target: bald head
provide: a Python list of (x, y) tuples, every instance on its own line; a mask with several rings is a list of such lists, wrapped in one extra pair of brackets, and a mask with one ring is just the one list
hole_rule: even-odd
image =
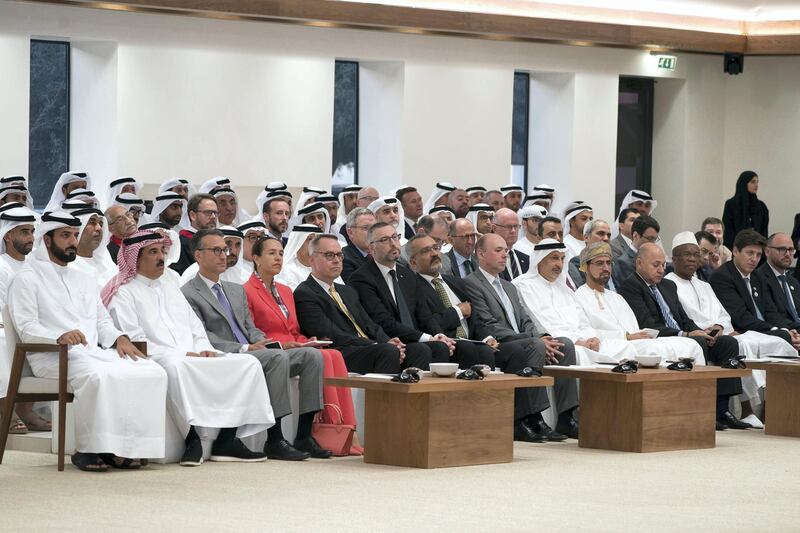
[(767, 245), (765, 249), (767, 260), (771, 266), (779, 272), (783, 273), (790, 268), (792, 263), (795, 249), (791, 236), (783, 232), (779, 232), (770, 236), (767, 241)]
[(479, 239), (476, 246), (476, 253), (480, 267), (492, 275), (496, 276), (505, 269), (509, 249), (505, 240), (501, 236), (494, 234), (486, 234)]
[(636, 272), (649, 284), (654, 285), (660, 283), (663, 278), (666, 264), (664, 252), (659, 246), (653, 243), (644, 243), (639, 247), (636, 258)]
[(135, 233), (137, 226), (136, 222), (133, 217), (129, 215), (127, 209), (119, 205), (108, 208), (105, 212), (105, 215), (109, 230), (112, 235), (118, 238), (123, 239)]
[(379, 193), (377, 189), (370, 186), (362, 188), (358, 193), (357, 198), (357, 207), (368, 207), (371, 203), (379, 198)]
[(511, 248), (518, 239), (519, 233), (519, 221), (516, 213), (512, 210), (508, 208), (501, 208), (495, 213), (492, 225), (492, 232), (502, 237), (505, 241), (508, 248)]

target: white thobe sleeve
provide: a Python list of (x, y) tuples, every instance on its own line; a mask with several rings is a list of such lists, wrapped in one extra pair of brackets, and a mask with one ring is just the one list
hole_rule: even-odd
[(24, 343), (56, 344), (58, 338), (67, 331), (55, 331), (45, 328), (41, 323), (39, 318), (40, 314), (36, 292), (37, 282), (36, 276), (32, 271), (18, 273), (9, 289), (8, 298), (9, 312), (11, 316), (19, 338)]
[(97, 296), (97, 325), (98, 343), (105, 348), (109, 348), (114, 345), (117, 339), (125, 333), (117, 329), (108, 311), (103, 304), (98, 294)]
[(147, 341), (146, 335), (140, 323), (135, 304), (129, 291), (125, 291), (119, 290), (109, 305), (108, 311), (114, 322), (117, 328), (124, 332), (133, 341)]
[(190, 309), (188, 314), (190, 322), (190, 327), (193, 339), (193, 344), (196, 352), (209, 351), (220, 353), (221, 352), (213, 347), (209, 340), (204, 326), (194, 311)]

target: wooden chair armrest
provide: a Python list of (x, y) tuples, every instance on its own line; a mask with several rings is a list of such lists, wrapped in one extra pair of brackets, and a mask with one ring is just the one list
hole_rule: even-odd
[(25, 354), (36, 352), (59, 352), (63, 349), (67, 348), (67, 345), (50, 344), (28, 343), (16, 343), (16, 349), (21, 351)]
[(141, 352), (145, 355), (147, 355), (147, 342), (145, 341), (132, 341), (132, 344)]

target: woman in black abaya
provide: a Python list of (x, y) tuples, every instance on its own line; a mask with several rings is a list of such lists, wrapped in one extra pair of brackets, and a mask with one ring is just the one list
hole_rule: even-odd
[(765, 203), (757, 198), (757, 194), (759, 183), (759, 176), (754, 171), (746, 171), (741, 173), (737, 181), (735, 195), (725, 202), (723, 214), (724, 231), (723, 242), (728, 248), (732, 250), (735, 237), (741, 230), (751, 228), (768, 238), (769, 211)]

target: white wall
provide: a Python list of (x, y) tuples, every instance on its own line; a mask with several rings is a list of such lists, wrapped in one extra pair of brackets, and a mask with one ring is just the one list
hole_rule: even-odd
[[(451, 180), (463, 186), (480, 184), (495, 188), (506, 183), (509, 175), (513, 72), (519, 70), (533, 73), (530, 183), (547, 182), (558, 186), (560, 204), (575, 198), (593, 202), (596, 217), (613, 218), (617, 80), (620, 74), (661, 78), (656, 87), (656, 125), (654, 144), (654, 192), (660, 204), (655, 214), (665, 227), (665, 241), (678, 229), (694, 228), (706, 214), (718, 214), (740, 170), (751, 167), (762, 173), (764, 197), (772, 209), (773, 229), (789, 223), (795, 210), (790, 192), (796, 192), (798, 138), (794, 125), (800, 123), (800, 58), (746, 58), (744, 75), (734, 78), (725, 75), (718, 56), (680, 55), (676, 72), (658, 71), (647, 51), (493, 41), (105, 11), (45, 5), (0, 3), (0, 71), (16, 83), (0, 85), (0, 108), (5, 126), (0, 129), (0, 175), (27, 170), (27, 118), (28, 42), (31, 36), (69, 38), (85, 53), (90, 42), (116, 43), (116, 55), (105, 55), (111, 68), (103, 71), (101, 101), (81, 117), (73, 117), (73, 167), (87, 167), (99, 180), (131, 173), (151, 185), (178, 174), (199, 182), (224, 173), (250, 195), (270, 180), (281, 179), (293, 186), (330, 184), (334, 63), (337, 58), (401, 65), (388, 80), (392, 90), (384, 116), (397, 130), (382, 143), (361, 143), (362, 183), (416, 185), (426, 196), (436, 180)], [(537, 109), (538, 82), (550, 74), (568, 81), (551, 96), (555, 109)], [(362, 115), (362, 137), (381, 125)]]

